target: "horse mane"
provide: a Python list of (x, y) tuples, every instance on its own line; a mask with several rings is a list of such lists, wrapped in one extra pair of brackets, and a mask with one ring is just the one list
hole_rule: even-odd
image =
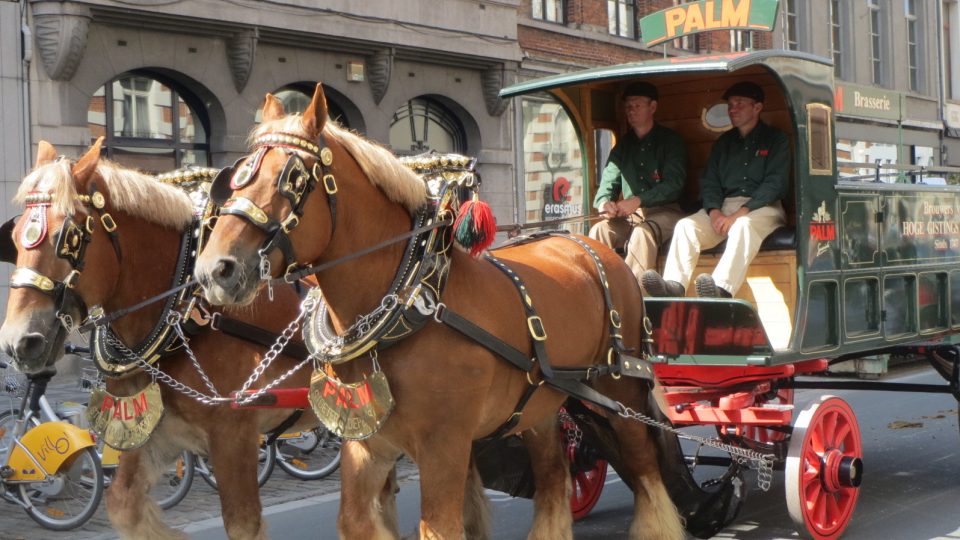
[[(185, 230), (193, 218), (193, 206), (188, 195), (179, 189), (159, 182), (152, 176), (121, 166), (101, 157), (96, 169), (106, 187), (106, 195), (114, 208), (158, 225), (180, 231)], [(61, 159), (38, 167), (24, 178), (14, 198), (14, 202), (21, 205), (25, 203), (26, 196), (32, 192), (51, 193), (53, 209), (66, 216), (73, 216), (81, 205), (71, 171), (70, 160)]]
[[(390, 200), (402, 205), (412, 214), (427, 201), (427, 192), (425, 183), (412, 171), (407, 167), (388, 149), (342, 127), (335, 120), (329, 119), (325, 122), (324, 133), (340, 143), (356, 161), (364, 173), (373, 184), (381, 189)], [(293, 114), (280, 119), (264, 122), (255, 128), (250, 135), (251, 141), (264, 134), (274, 132), (282, 132), (306, 138), (310, 138), (302, 126), (300, 114)]]

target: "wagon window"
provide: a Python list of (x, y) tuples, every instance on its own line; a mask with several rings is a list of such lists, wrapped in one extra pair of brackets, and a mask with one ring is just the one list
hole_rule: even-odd
[(916, 318), (916, 302), (917, 296), (916, 277), (912, 274), (886, 277), (884, 281), (883, 311), (885, 336), (889, 338), (917, 333)]
[(920, 275), (918, 298), (918, 305), (920, 328), (920, 332), (926, 332), (946, 329), (948, 325), (947, 277), (947, 273), (924, 273)]
[(524, 222), (558, 219), (583, 214), (585, 196), (584, 175), (584, 162), (580, 143), (576, 128), (563, 106), (558, 102), (526, 97), (522, 102), (523, 127), (522, 134), (522, 199), (521, 206)]
[(811, 283), (807, 291), (807, 305), (804, 324), (804, 333), (801, 351), (808, 352), (834, 348), (839, 344), (838, 333), (839, 320), (838, 315), (838, 287), (836, 282), (830, 281), (818, 281)]
[(809, 174), (824, 175), (830, 175), (833, 171), (832, 135), (830, 122), (832, 109), (828, 106), (821, 104), (807, 104), (809, 151)]
[(873, 277), (868, 278), (847, 280), (844, 285), (844, 314), (845, 332), (847, 337), (856, 337), (879, 333), (880, 327), (879, 292), (880, 288), (878, 279)]
[(952, 327), (960, 327), (960, 271), (952, 271), (950, 274), (950, 289), (951, 323)]

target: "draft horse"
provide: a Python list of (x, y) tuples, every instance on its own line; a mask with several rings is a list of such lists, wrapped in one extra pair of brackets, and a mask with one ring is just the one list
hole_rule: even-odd
[[(41, 141), (35, 168), (21, 183), (16, 200), (28, 207), (9, 237), (3, 238), (4, 256), (13, 248), (17, 269), (13, 275), (5, 320), (0, 331), (0, 345), (21, 372), (35, 374), (53, 370), (71, 326), (88, 316), (88, 307), (99, 306), (109, 314), (169, 289), (182, 259), (183, 237), (194, 234), (194, 208), (188, 196), (182, 191), (100, 158), (100, 139), (76, 163), (56, 156), (55, 148)], [(123, 453), (107, 499), (109, 518), (122, 537), (139, 539), (184, 538), (188, 536), (163, 524), (158, 506), (147, 494), (165, 467), (184, 449), (209, 455), (217, 471), (225, 531), (234, 539), (266, 538), (256, 477), (260, 434), (277, 428), (292, 414), (289, 409), (232, 409), (228, 404), (206, 405), (164, 383), (159, 386), (165, 412), (155, 431), (141, 446)], [(260, 359), (266, 346), (217, 331), (206, 324), (190, 337), (189, 344), (214, 387), (224, 396), (241, 387)], [(277, 288), (275, 302), (268, 302), (265, 295), (257, 296), (248, 307), (223, 310), (222, 317), (246, 323), (272, 335), (297, 316), (299, 297), (291, 287)], [(114, 321), (108, 330), (134, 351), (142, 350), (164, 330), (165, 302), (157, 302)], [(176, 338), (154, 366), (187, 387), (211, 394)], [(150, 383), (151, 376), (139, 368), (106, 381), (107, 392), (124, 397)], [(255, 386), (274, 379), (297, 363), (295, 358), (280, 355)], [(305, 387), (310, 374), (302, 369), (281, 386)], [(296, 427), (313, 427), (319, 422), (308, 409)]]
[[(247, 304), (256, 298), (264, 277), (276, 278), (297, 264), (332, 263), (315, 274), (325, 301), (324, 319), (334, 342), (360, 344), (366, 333), (354, 321), (374, 320), (391, 295), (421, 303), (429, 315), (420, 329), (386, 347), (360, 348), (354, 359), (331, 367), (342, 382), (357, 382), (382, 370), (392, 390), (396, 406), (376, 434), (344, 451), (338, 531), (345, 538), (391, 538), (377, 512), (377, 494), (398, 455), (407, 454), (419, 465), (421, 493), (420, 538), (461, 538), (464, 531), (461, 513), (473, 441), (494, 434), (524, 432), (536, 481), (535, 516), (530, 538), (571, 538), (568, 468), (556, 439), (556, 412), (566, 397), (544, 376), (589, 365), (601, 373), (611, 351), (611, 312), (614, 305), (625, 348), (640, 352), (644, 314), (641, 294), (635, 278), (615, 253), (589, 240), (552, 237), (499, 249), (495, 253), (510, 275), (487, 259), (477, 259), (458, 249), (448, 250), (449, 266), (438, 307), (394, 287), (401, 266), (410, 266), (404, 241), (358, 257), (344, 258), (410, 230), (412, 218), (428, 201), (424, 183), (387, 150), (339, 127), (329, 116), (320, 83), (304, 115), (286, 115), (279, 100), (268, 94), (262, 112), (263, 123), (251, 132), (254, 152), (237, 163), (228, 177), (216, 179), (213, 189), (225, 204), (194, 272), (213, 305)], [(608, 415), (622, 459), (620, 474), (636, 494), (630, 538), (683, 538), (685, 533), (658, 469), (656, 444), (645, 425), (616, 415)], [(459, 315), (524, 358), (538, 358), (526, 373), (443, 321), (442, 313)], [(594, 389), (637, 410), (646, 410), (651, 388), (639, 378), (590, 378)], [(532, 301), (537, 315), (524, 308)], [(547, 355), (534, 354), (542, 345)], [(318, 196), (307, 196), (315, 186)]]

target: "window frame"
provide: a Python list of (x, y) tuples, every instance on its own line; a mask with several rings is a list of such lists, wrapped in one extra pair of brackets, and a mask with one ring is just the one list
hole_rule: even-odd
[[(612, 36), (635, 40), (639, 37), (636, 0), (607, 0), (608, 34)], [(629, 12), (629, 21), (621, 21), (620, 18), (622, 8)], [(611, 14), (611, 6), (615, 8)], [(626, 35), (622, 32), (626, 29)]]
[[(429, 146), (424, 144), (428, 141), (429, 122), (433, 122), (450, 135), (453, 147), (450, 152), (458, 154), (466, 154), (468, 150), (468, 136), (462, 119), (446, 105), (438, 100), (429, 96), (421, 95), (408, 100), (393, 113), (389, 125), (387, 143), (396, 155), (415, 155), (432, 150)], [(396, 124), (405, 121), (409, 122), (412, 135), (412, 142), (419, 144), (417, 148), (396, 148), (389, 139), (389, 134)], [(415, 139), (417, 118), (426, 118), (423, 132), (424, 140)], [(403, 109), (407, 109), (404, 116), (398, 116)], [(446, 129), (444, 125), (449, 125), (451, 129)], [(416, 108), (426, 104), (422, 109)]]
[(784, 0), (783, 4), (784, 10), (783, 26), (784, 38), (784, 42), (786, 49), (796, 51), (800, 50), (800, 27), (799, 22), (800, 12), (799, 7), (794, 0)]
[(886, 13), (884, 0), (866, 0), (868, 8), (868, 27), (871, 80), (874, 85), (885, 87), (887, 83), (887, 71), (884, 38), (886, 31), (884, 20)]
[(921, 27), (919, 19), (922, 6), (915, 0), (904, 0), (904, 11), (906, 31), (907, 61), (908, 59), (908, 87), (911, 91), (919, 93), (923, 91), (924, 87), (922, 79), (921, 42), (919, 36), (921, 32)]
[[(809, 174), (814, 175), (832, 175), (834, 170), (833, 135), (832, 131), (833, 127), (830, 121), (832, 114), (832, 109), (829, 105), (817, 103), (806, 104), (807, 116), (808, 167)], [(813, 161), (815, 144), (813, 124), (813, 118), (815, 111), (822, 112), (826, 118), (826, 130), (825, 137), (820, 143), (822, 153), (827, 159), (828, 168), (819, 168), (815, 166)]]
[(838, 78), (844, 78), (845, 70), (843, 65), (845, 32), (843, 23), (842, 0), (830, 0), (829, 8), (830, 10), (830, 54), (834, 64), (834, 75)]
[[(566, 0), (532, 0), (531, 5), (531, 18), (545, 22), (562, 25), (566, 24)], [(554, 5), (556, 15), (555, 19), (548, 18), (548, 6)], [(539, 17), (537, 13), (537, 7), (539, 7)]]
[[(103, 154), (109, 159), (123, 162), (115, 156), (117, 149), (130, 148), (169, 150), (173, 152), (174, 160), (174, 169), (184, 167), (183, 158), (185, 152), (193, 150), (201, 152), (205, 155), (205, 163), (197, 163), (201, 166), (212, 166), (210, 121), (202, 101), (171, 79), (148, 71), (129, 71), (116, 76), (103, 83), (97, 90), (103, 89), (104, 109), (104, 132)], [(163, 85), (169, 89), (171, 100), (170, 104), (171, 112), (171, 139), (121, 135), (115, 135), (114, 96), (113, 86), (118, 81), (136, 78), (148, 79)], [(181, 142), (180, 115), (177, 109), (181, 100), (196, 117), (204, 131), (206, 142)]]

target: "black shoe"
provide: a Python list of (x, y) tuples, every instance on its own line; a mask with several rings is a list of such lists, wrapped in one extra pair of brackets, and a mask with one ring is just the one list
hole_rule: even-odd
[(655, 270), (647, 270), (641, 277), (641, 285), (647, 296), (654, 297), (683, 297), (685, 294), (685, 289), (680, 283), (673, 281), (665, 281)]
[(727, 291), (721, 287), (717, 286), (711, 274), (702, 273), (695, 279), (695, 287), (699, 297), (708, 298), (732, 298), (732, 295)]

